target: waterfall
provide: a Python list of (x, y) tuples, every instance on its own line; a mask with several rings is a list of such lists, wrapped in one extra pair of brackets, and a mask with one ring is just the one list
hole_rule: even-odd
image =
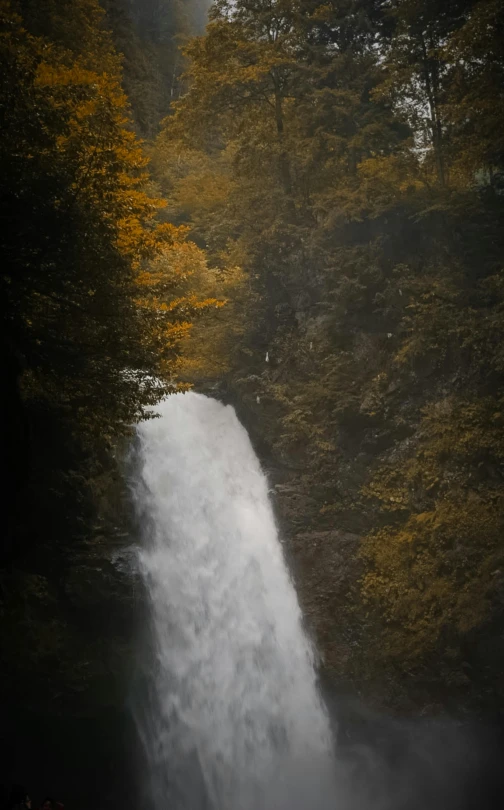
[(246, 432), (232, 408), (195, 392), (169, 397), (156, 408), (159, 417), (138, 426), (138, 459), (134, 490), (144, 536), (140, 564), (149, 599), (153, 641), (152, 666), (148, 672), (149, 694), (141, 702), (138, 720), (149, 764), (153, 805), (172, 810), (323, 810), (334, 805), (334, 759), (329, 719), (318, 693), (312, 647), (302, 628), (302, 618), (296, 594), (285, 563), (268, 494), (268, 485)]

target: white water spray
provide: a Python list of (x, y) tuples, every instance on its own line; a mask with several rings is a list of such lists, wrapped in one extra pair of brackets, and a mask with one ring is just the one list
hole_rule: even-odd
[(140, 468), (136, 485), (136, 499), (146, 535), (140, 562), (151, 603), (155, 663), (150, 677), (150, 697), (141, 708), (140, 724), (151, 772), (154, 805), (172, 810), (316, 810), (335, 806), (332, 742), (329, 721), (317, 690), (312, 649), (302, 629), (300, 608), (283, 557), (268, 496), (267, 484), (247, 435), (232, 409), (201, 395), (192, 393), (170, 397), (157, 408), (161, 417), (139, 425)]

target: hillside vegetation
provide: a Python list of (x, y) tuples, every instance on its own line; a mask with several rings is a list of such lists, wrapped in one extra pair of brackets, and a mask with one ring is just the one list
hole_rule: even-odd
[[(299, 583), (333, 676), (354, 688), (378, 690), (386, 702), (492, 704), (502, 692), (503, 522), (503, 405), (504, 203), (503, 146), (504, 12), (499, 2), (394, 0), (274, 1), (217, 0), (206, 34), (188, 45), (187, 93), (173, 106), (153, 149), (155, 174), (177, 221), (186, 222), (216, 268), (238, 265), (251, 283), (249, 321), (253, 331), (237, 346), (228, 385), (264, 452), (265, 461), (279, 470), (279, 509), (300, 556)], [(325, 555), (334, 562), (314, 577), (313, 570)], [(236, 290), (236, 307), (243, 307), (243, 288)], [(344, 533), (359, 537), (357, 544), (341, 539)], [(320, 551), (309, 555), (310, 536)]]

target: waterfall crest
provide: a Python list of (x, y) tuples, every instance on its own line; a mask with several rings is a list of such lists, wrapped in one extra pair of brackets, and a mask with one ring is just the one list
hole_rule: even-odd
[(232, 408), (197, 393), (172, 395), (158, 406), (159, 417), (139, 425), (138, 473), (135, 480), (135, 498), (145, 537), (139, 561), (149, 597), (154, 647), (149, 699), (142, 702), (139, 722), (151, 772), (153, 803), (174, 810), (316, 810), (334, 806), (333, 752), (329, 720), (318, 693), (312, 648), (303, 630), (299, 605), (283, 556), (268, 495), (267, 482), (248, 437)]

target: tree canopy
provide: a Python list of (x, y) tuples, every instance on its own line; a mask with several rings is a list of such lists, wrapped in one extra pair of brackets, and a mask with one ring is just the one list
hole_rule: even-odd
[[(268, 440), (276, 455), (297, 471), (297, 488), (315, 493), (318, 511), (299, 518), (313, 525), (361, 528), (364, 573), (356, 603), (343, 607), (339, 622), (350, 622), (376, 666), (397, 674), (433, 666), (464, 689), (471, 680), (461, 666), (472, 633), (483, 635), (502, 617), (502, 469), (500, 430), (503, 389), (501, 353), (503, 245), (502, 146), (503, 10), (494, 0), (440, 2), (349, 0), (345, 2), (220, 0), (213, 5), (207, 33), (188, 44), (187, 93), (174, 106), (154, 149), (155, 171), (177, 214), (216, 254), (233, 255), (252, 281), (260, 309), (254, 310), (257, 327), (247, 339), (250, 355), (239, 357), (234, 384), (253, 412), (265, 407), (272, 418)], [(345, 663), (349, 677), (363, 677), (364, 664), (353, 651)], [(172, 148), (182, 157), (176, 166), (162, 157)]]
[[(187, 240), (187, 231), (163, 221), (159, 215), (166, 203), (149, 190), (148, 161), (130, 125), (128, 102), (121, 88), (119, 62), (102, 26), (102, 13), (97, 3), (70, 3), (72, 31), (67, 17), (57, 3), (56, 20), (51, 22), (52, 42), (25, 30), (22, 18), (4, 3), (2, 10), (2, 80), (3, 90), (2, 189), (3, 311), (4, 333), (25, 366), (23, 385), (26, 396), (43, 397), (77, 418), (82, 425), (106, 434), (141, 417), (147, 407), (175, 383), (177, 350), (195, 312), (213, 302), (201, 303), (189, 290), (182, 294), (180, 285), (206, 260), (200, 250)], [(52, 12), (44, 8), (44, 25)]]

